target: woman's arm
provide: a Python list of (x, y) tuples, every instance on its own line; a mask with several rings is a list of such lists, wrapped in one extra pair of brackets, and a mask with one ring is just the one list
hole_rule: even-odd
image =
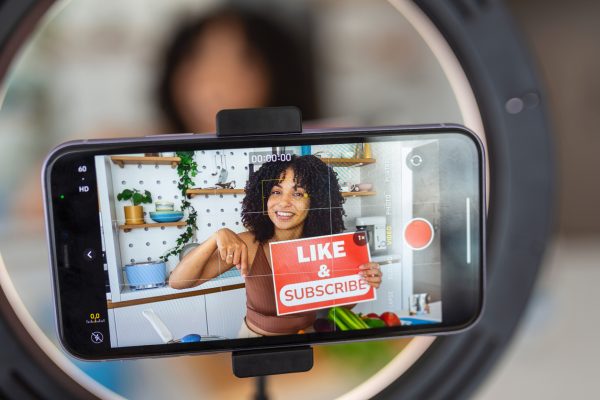
[(235, 266), (241, 269), (243, 277), (247, 273), (248, 267), (248, 249), (246, 243), (235, 233), (227, 228), (223, 228), (216, 232), (208, 239), (185, 256), (174, 269), (169, 278), (169, 286), (175, 289), (183, 289), (193, 287), (198, 285), (217, 276)]

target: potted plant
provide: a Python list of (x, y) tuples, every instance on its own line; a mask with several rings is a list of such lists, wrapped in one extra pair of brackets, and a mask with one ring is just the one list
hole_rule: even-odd
[(135, 225), (144, 223), (143, 208), (142, 203), (152, 203), (151, 193), (146, 190), (143, 192), (137, 189), (126, 189), (117, 195), (117, 199), (120, 201), (131, 201), (132, 205), (124, 206), (125, 222), (126, 225)]

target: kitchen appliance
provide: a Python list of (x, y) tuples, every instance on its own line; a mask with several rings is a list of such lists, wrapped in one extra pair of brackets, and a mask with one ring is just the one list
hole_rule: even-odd
[(366, 232), (371, 256), (384, 254), (387, 250), (386, 233), (386, 217), (382, 216), (373, 216), (369, 217), (362, 217), (356, 218), (356, 228), (357, 230)]
[(136, 290), (155, 288), (166, 286), (165, 277), (166, 279), (166, 264), (162, 261), (149, 261), (147, 262), (140, 262), (129, 264), (124, 266), (124, 269), (130, 288)]

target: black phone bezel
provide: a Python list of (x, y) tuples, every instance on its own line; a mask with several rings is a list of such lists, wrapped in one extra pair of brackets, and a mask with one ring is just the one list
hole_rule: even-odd
[[(174, 134), (158, 135), (142, 138), (72, 141), (63, 144), (50, 153), (45, 161), (42, 174), (48, 238), (57, 324), (60, 342), (64, 349), (77, 358), (88, 360), (101, 360), (218, 352), (260, 349), (355, 341), (385, 339), (410, 336), (455, 333), (471, 327), (481, 316), (484, 304), (485, 270), (485, 213), (486, 207), (485, 158), (483, 145), (477, 135), (461, 125), (452, 124), (400, 126), (341, 129), (315, 129), (284, 135), (254, 135), (219, 137), (209, 134)], [(88, 343), (72, 341), (63, 322), (63, 315), (69, 311), (61, 307), (61, 288), (59, 264), (60, 253), (57, 249), (56, 236), (66, 229), (55, 219), (53, 204), (56, 200), (52, 187), (52, 173), (57, 164), (69, 157), (89, 157), (97, 154), (140, 153), (161, 151), (179, 151), (205, 149), (222, 149), (246, 146), (251, 143), (252, 147), (294, 145), (352, 140), (356, 142), (365, 137), (392, 135), (438, 134), (459, 133), (471, 139), (477, 151), (479, 166), (479, 219), (480, 257), (475, 289), (451, 286), (452, 293), (459, 296), (462, 305), (467, 296), (471, 310), (463, 316), (450, 320), (444, 319), (440, 324), (411, 327), (398, 327), (328, 333), (313, 333), (244, 339), (231, 339), (227, 341), (210, 341), (197, 343), (149, 345), (129, 347), (90, 347)], [(100, 230), (90, 233), (99, 240)], [(446, 282), (442, 281), (442, 290), (447, 292)], [(454, 280), (452, 285), (461, 285), (461, 281)], [(448, 299), (444, 301), (446, 307), (451, 307)], [(97, 209), (93, 212), (97, 218)]]

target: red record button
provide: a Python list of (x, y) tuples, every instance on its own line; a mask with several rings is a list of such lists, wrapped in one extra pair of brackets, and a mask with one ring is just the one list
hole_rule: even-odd
[(434, 239), (434, 232), (433, 227), (430, 222), (422, 218), (414, 218), (407, 223), (404, 229), (404, 240), (407, 246), (414, 250), (422, 250), (428, 247)]

